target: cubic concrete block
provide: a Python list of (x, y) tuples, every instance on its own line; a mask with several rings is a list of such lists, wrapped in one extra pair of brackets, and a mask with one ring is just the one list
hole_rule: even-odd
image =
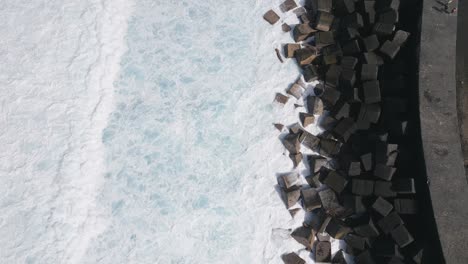
[(387, 216), (392, 210), (393, 208), (392, 204), (383, 198), (382, 197), (378, 197), (372, 205), (372, 208), (376, 211), (383, 216)]
[(304, 69), (303, 73), (304, 79), (306, 82), (310, 82), (315, 81), (318, 79), (318, 75), (316, 67), (313, 65), (307, 65)]
[(264, 15), (263, 18), (272, 25), (273, 25), (281, 18), (272, 10), (267, 11)]
[(293, 0), (288, 0), (284, 1), (280, 6), (280, 9), (284, 12), (290, 11), (291, 10), (297, 7), (297, 5), (295, 1)]
[(315, 43), (318, 48), (322, 48), (335, 43), (333, 32), (329, 31), (324, 31), (326, 32), (317, 32), (315, 35)]
[(309, 48), (300, 48), (302, 49), (297, 49), (294, 54), (296, 60), (300, 66), (304, 66), (310, 64), (316, 59), (317, 55), (317, 54), (316, 50)]
[(354, 232), (359, 235), (365, 237), (376, 237), (380, 234), (378, 230), (375, 226), (373, 221), (372, 218), (368, 218), (370, 219), (364, 224), (357, 226), (353, 228)]
[(363, 165), (364, 170), (366, 171), (370, 171), (372, 170), (373, 162), (373, 157), (372, 153), (366, 153), (368, 154), (361, 155), (361, 161)]
[(417, 201), (412, 199), (395, 199), (394, 202), (395, 211), (401, 214), (417, 214), (418, 212), (418, 208)]
[(286, 23), (283, 23), (282, 26), (282, 30), (283, 32), (287, 32), (291, 31), (291, 27)]
[(334, 17), (331, 13), (325, 12), (318, 12), (316, 23), (316, 29), (322, 31), (329, 31), (334, 19)]
[(364, 62), (368, 64), (384, 65), (384, 61), (383, 58), (378, 55), (374, 52), (365, 52), (367, 53), (363, 53)]
[(391, 230), (391, 235), (397, 244), (402, 248), (408, 245), (414, 241), (413, 237), (412, 236), (409, 232), (404, 225), (400, 225), (392, 231)]
[(293, 58), (295, 56), (295, 52), (301, 48), (301, 45), (299, 44), (291, 44), (289, 43), (284, 45), (284, 51), (285, 57), (289, 58)]
[(297, 99), (298, 99), (303, 96), (302, 95), (304, 91), (302, 87), (296, 84), (292, 84), (294, 85), (290, 86), (288, 90), (287, 89), (287, 93), (293, 96)]
[(383, 218), (378, 221), (377, 223), (381, 230), (386, 234), (388, 234), (398, 226), (403, 224), (403, 221), (398, 214), (399, 213), (393, 212)]
[(343, 221), (333, 218), (328, 222), (328, 223), (326, 227), (326, 232), (332, 237), (336, 239), (343, 239), (346, 235), (352, 231)]
[(315, 239), (315, 235), (314, 231), (310, 228), (305, 227), (301, 226), (293, 231), (291, 234), (292, 239), (293, 238), (299, 243), (303, 245), (308, 249), (311, 249), (314, 241)]
[(289, 98), (286, 96), (280, 93), (277, 93), (275, 97), (275, 101), (281, 104), (286, 104)]
[(307, 189), (303, 189), (301, 190), (301, 194), (303, 201), (304, 205), (304, 209), (309, 212), (310, 212), (315, 209), (319, 208), (322, 206), (320, 198), (318, 193), (315, 189), (311, 188)]
[(374, 186), (374, 195), (384, 197), (395, 197), (397, 193), (392, 190), (392, 184), (391, 182), (383, 181), (375, 181)]
[(357, 195), (364, 196), (369, 196), (373, 194), (374, 185), (374, 181), (370, 180), (356, 179), (352, 179), (352, 193)]
[(393, 43), (398, 46), (402, 46), (408, 39), (410, 37), (410, 33), (402, 30), (397, 30), (393, 38), (392, 43)]
[(294, 27), (293, 32), (293, 39), (296, 41), (294, 42), (299, 42), (304, 40), (311, 36), (316, 30), (312, 28), (309, 24), (310, 23), (306, 23), (302, 24), (299, 24)]
[(316, 244), (315, 251), (315, 262), (318, 263), (330, 262), (331, 260), (331, 243), (327, 241), (320, 241)]
[(293, 167), (295, 168), (299, 165), (303, 158), (303, 157), (302, 153), (293, 153), (289, 154), (289, 156), (293, 163)]
[(296, 190), (298, 186), (299, 182), (299, 174), (295, 173), (288, 173), (281, 175), (278, 179), (278, 183), (284, 190), (288, 191), (292, 190)]
[(347, 181), (345, 177), (339, 173), (335, 171), (330, 171), (324, 180), (324, 182), (322, 182), (338, 193), (340, 193), (343, 191), (347, 184)]
[(305, 264), (306, 262), (295, 253), (293, 252), (290, 253), (282, 255), (282, 259), (285, 264)]
[(341, 67), (344, 68), (350, 69), (354, 69), (359, 61), (356, 57), (348, 56), (344, 56), (341, 60)]
[(367, 81), (363, 83), (363, 87), (364, 99), (365, 103), (369, 104), (376, 103), (380, 102), (381, 100), (380, 84), (378, 80), (373, 80), (375, 81)]
[(384, 54), (391, 59), (394, 59), (398, 52), (399, 52), (400, 48), (397, 44), (387, 40), (380, 48), (380, 52)]
[(373, 51), (379, 48), (380, 44), (377, 35), (373, 34), (367, 37), (363, 38), (364, 47), (369, 53), (369, 51)]
[(300, 152), (300, 145), (299, 136), (295, 134), (292, 134), (290, 133), (283, 138), (282, 142), (284, 146), (288, 151), (288, 152), (292, 154), (296, 154)]
[(315, 116), (312, 114), (304, 113), (302, 111), (299, 115), (301, 122), (304, 128), (314, 123), (315, 119)]
[(368, 242), (366, 238), (359, 236), (355, 234), (348, 234), (344, 239), (347, 245), (352, 247), (356, 249), (363, 250), (365, 249)]
[(377, 80), (378, 76), (379, 69), (379, 65), (375, 64), (363, 64), (361, 70), (361, 81), (364, 81)]
[(393, 187), (392, 185), (393, 190), (399, 194), (415, 194), (416, 192), (414, 181), (414, 179), (410, 178), (408, 179), (397, 179), (393, 181)]

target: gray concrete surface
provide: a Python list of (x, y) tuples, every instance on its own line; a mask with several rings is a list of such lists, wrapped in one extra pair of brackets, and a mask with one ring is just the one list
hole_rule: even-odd
[[(421, 30), (419, 86), (419, 100), (422, 140), (429, 187), (438, 231), (446, 263), (468, 264), (468, 186), (464, 168), (464, 163), (457, 112), (456, 59), (457, 16), (438, 11), (435, 7), (439, 6), (438, 2), (433, 0), (424, 0)], [(458, 9), (460, 14), (466, 11)]]

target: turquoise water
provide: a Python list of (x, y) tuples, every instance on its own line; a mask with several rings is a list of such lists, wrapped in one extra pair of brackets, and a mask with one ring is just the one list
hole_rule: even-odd
[(139, 1), (130, 20), (127, 38), (128, 52), (123, 56), (121, 74), (116, 84), (116, 106), (102, 139), (106, 147), (108, 171), (103, 194), (98, 199), (111, 212), (110, 225), (91, 245), (87, 254), (90, 261), (97, 258), (104, 263), (254, 263), (255, 255), (262, 254), (256, 250), (255, 239), (255, 215), (250, 210), (243, 183), (252, 169), (246, 152), (250, 144), (262, 136), (262, 130), (249, 130), (260, 121), (250, 114), (261, 111), (268, 115), (272, 107), (256, 103), (253, 97), (256, 71), (253, 21), (258, 21), (253, 2), (211, 1)]

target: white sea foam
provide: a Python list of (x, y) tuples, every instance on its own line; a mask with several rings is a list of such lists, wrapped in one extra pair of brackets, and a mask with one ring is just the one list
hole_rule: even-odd
[(0, 128), (0, 145), (3, 149), (0, 155), (0, 207), (2, 211), (0, 221), (0, 263), (79, 263), (92, 237), (98, 235), (106, 225), (103, 210), (96, 202), (96, 196), (100, 191), (104, 176), (104, 156), (101, 138), (102, 130), (106, 127), (108, 114), (113, 110), (113, 81), (119, 70), (120, 57), (125, 51), (124, 35), (131, 8), (128, 1), (36, 1), (25, 0), (21, 1), (0, 1), (0, 16), (4, 24), (0, 29), (0, 57), (4, 66), (0, 74), (1, 107)]
[[(272, 126), (273, 122), (293, 124), (302, 108), (295, 109), (293, 97), (285, 107), (272, 104), (274, 93), (283, 91), (299, 75), (296, 65), (290, 60), (280, 64), (273, 49), (291, 41), (289, 34), (282, 33), (280, 23), (272, 27), (260, 18), (266, 10), (279, 5), (282, 1), (160, 1), (138, 0), (133, 8), (128, 1), (17, 1), (10, 3), (0, 0), (0, 16), (9, 26), (0, 28), (0, 56), (5, 65), (12, 65), (0, 73), (1, 94), (0, 143), (6, 150), (0, 154), (1, 185), (0, 216), (0, 263), (282, 263), (280, 255), (295, 250), (311, 263), (308, 253), (289, 236), (290, 230), (301, 225), (303, 214), (292, 220), (275, 189), (277, 173), (292, 170), (292, 164), (278, 138), (279, 134)], [(288, 23), (298, 23), (295, 15), (276, 10)]]

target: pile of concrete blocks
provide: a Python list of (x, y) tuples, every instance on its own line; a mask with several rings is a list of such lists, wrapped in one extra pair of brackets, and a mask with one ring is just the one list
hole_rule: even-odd
[[(404, 91), (404, 69), (398, 68), (404, 64), (404, 54), (401, 54), (412, 35), (399, 26), (400, 0), (306, 0), (304, 7), (299, 7), (293, 0), (287, 0), (281, 6), (281, 10), (298, 14), (301, 24), (285, 26), (291, 29), (294, 42), (285, 44), (284, 49), (285, 58), (295, 58), (306, 82), (319, 81), (312, 94), (305, 98), (307, 112), (301, 112), (299, 116), (300, 122), (292, 126), (282, 139), (295, 168), (303, 159), (307, 161), (310, 172), (305, 178), (309, 185), (305, 187), (297, 184), (299, 177), (305, 177), (294, 172), (279, 178), (287, 208), (299, 202), (305, 211), (314, 217), (307, 217), (302, 226), (292, 232), (291, 236), (314, 254), (315, 261), (322, 263), (347, 263), (345, 256), (350, 255), (356, 263), (420, 263), (423, 250), (407, 221), (414, 222), (418, 214), (418, 203), (416, 197), (415, 175), (410, 176), (406, 172), (408, 150), (406, 141), (410, 128), (407, 118), (408, 112), (408, 95)], [(303, 96), (305, 86), (300, 82), (296, 82), (287, 89), (288, 94), (298, 99)], [(346, 246), (332, 257), (330, 243), (326, 237), (343, 240)], [(318, 120), (314, 116), (324, 114), (317, 125), (324, 129), (323, 133), (316, 135), (309, 133), (305, 128)], [(306, 263), (296, 253), (292, 252), (283, 256), (284, 263)], [(280, 17), (271, 10), (265, 14), (265, 19), (274, 25)], [(303, 146), (317, 154), (310, 156), (300, 154)], [(277, 101), (284, 102), (289, 98), (277, 95)]]

